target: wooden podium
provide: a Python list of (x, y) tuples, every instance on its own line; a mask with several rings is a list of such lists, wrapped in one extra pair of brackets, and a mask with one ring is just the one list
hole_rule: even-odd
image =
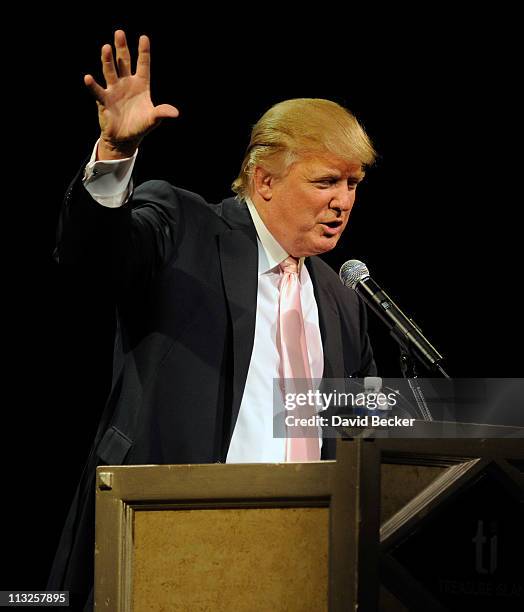
[[(487, 478), (506, 491), (509, 501), (501, 510), (522, 512), (524, 447), (523, 439), (374, 439), (352, 438), (337, 440), (337, 461), (297, 464), (170, 465), (99, 467), (97, 471), (95, 573), (95, 609), (114, 612), (241, 611), (321, 612), (389, 610), (455, 610), (451, 595), (441, 594), (420, 572), (424, 560), (417, 551), (426, 525), (433, 536), (440, 517)], [(493, 562), (481, 555), (480, 570), (493, 569)], [(415, 558), (415, 571), (410, 571), (410, 556)]]

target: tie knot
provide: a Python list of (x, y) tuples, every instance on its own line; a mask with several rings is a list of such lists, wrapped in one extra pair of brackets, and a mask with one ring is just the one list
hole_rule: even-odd
[(298, 274), (298, 266), (299, 260), (293, 256), (289, 256), (279, 264), (281, 271), (285, 273)]

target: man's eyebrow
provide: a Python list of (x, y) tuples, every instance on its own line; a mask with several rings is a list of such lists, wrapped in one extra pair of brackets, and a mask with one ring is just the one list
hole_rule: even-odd
[[(337, 179), (337, 180), (341, 178), (341, 173), (338, 171), (322, 171), (315, 175), (314, 180), (319, 181), (330, 179)], [(351, 175), (347, 178), (349, 183), (356, 184), (363, 180), (365, 176), (365, 172), (363, 171), (356, 174)]]
[(319, 171), (314, 173), (314, 176), (315, 180), (320, 180), (336, 178), (337, 180), (341, 176), (340, 172), (336, 171)]

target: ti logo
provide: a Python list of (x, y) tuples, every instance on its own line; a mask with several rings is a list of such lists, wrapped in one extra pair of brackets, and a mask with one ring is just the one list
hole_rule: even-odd
[(475, 536), (471, 539), (475, 547), (475, 569), (478, 574), (493, 574), (497, 566), (497, 549), (498, 545), (497, 526), (496, 521), (491, 521), (489, 537), (489, 546), (485, 547), (488, 542), (488, 535), (485, 535), (485, 520), (478, 520), (477, 525), (477, 530)]

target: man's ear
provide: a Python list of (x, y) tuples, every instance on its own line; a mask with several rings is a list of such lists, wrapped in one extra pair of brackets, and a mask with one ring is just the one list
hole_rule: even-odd
[(256, 166), (253, 175), (253, 184), (255, 192), (266, 201), (270, 201), (272, 199), (275, 177), (269, 171), (261, 166)]

